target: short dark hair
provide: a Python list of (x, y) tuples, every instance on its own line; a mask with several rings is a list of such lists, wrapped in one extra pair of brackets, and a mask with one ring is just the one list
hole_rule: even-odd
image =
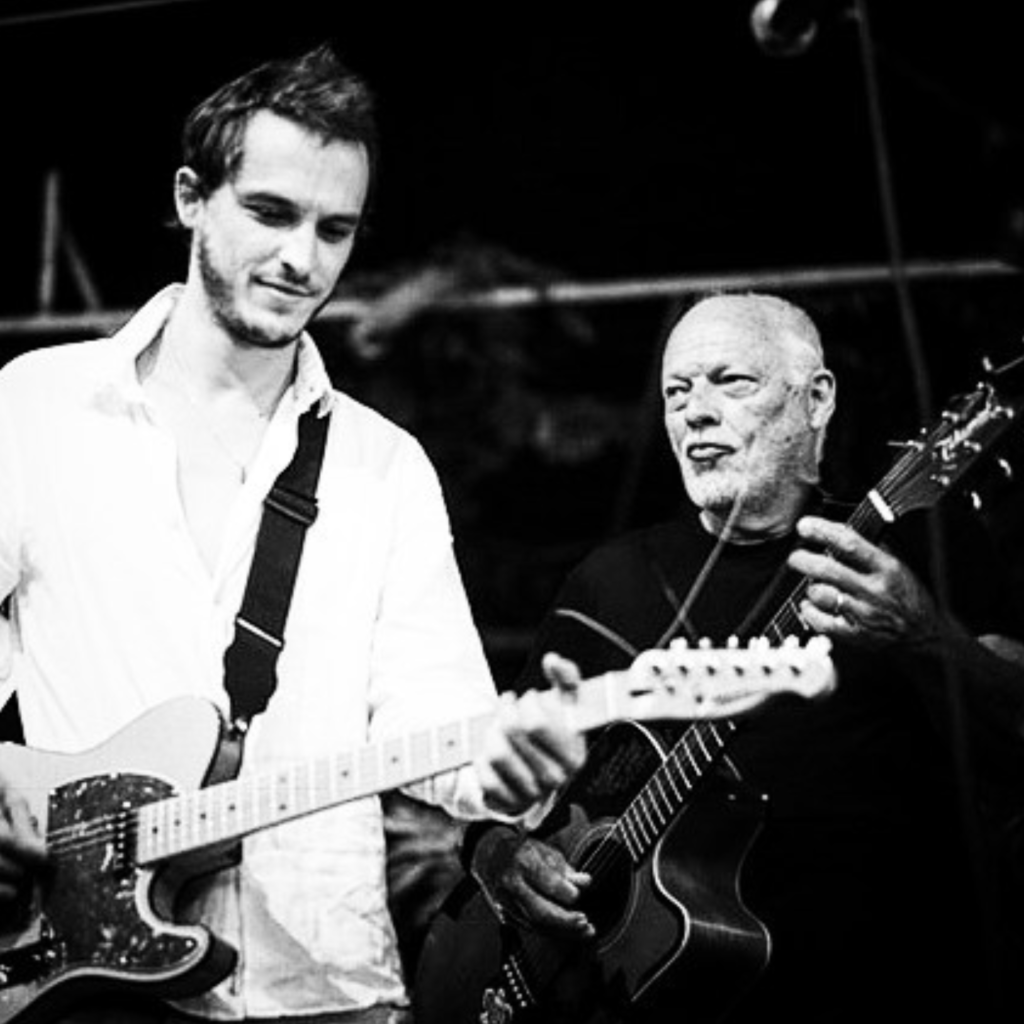
[(367, 152), (372, 184), (378, 158), (378, 140), (373, 95), (363, 79), (343, 65), (329, 45), (325, 43), (299, 56), (269, 61), (234, 79), (200, 102), (187, 117), (182, 136), (182, 161), (196, 173), (200, 195), (206, 197), (237, 174), (242, 157), (245, 130), (255, 114), (265, 109), (319, 136), (324, 142), (341, 141), (363, 144)]

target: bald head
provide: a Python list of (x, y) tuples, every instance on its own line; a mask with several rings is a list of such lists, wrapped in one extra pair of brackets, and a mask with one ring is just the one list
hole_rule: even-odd
[(774, 295), (754, 293), (716, 295), (706, 298), (696, 304), (680, 318), (672, 332), (672, 336), (699, 331), (707, 323), (728, 324), (755, 344), (780, 346), (786, 354), (788, 368), (794, 380), (805, 380), (825, 366), (823, 349), (817, 328), (806, 312), (786, 300)]

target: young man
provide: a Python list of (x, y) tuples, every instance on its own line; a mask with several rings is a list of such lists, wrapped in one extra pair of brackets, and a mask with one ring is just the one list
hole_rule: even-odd
[[(438, 479), (422, 450), (408, 434), (333, 388), (306, 326), (331, 296), (359, 233), (375, 168), (377, 134), (368, 88), (323, 47), (296, 59), (268, 63), (224, 86), (197, 107), (184, 126), (184, 164), (175, 177), (176, 212), (191, 236), (187, 280), (160, 292), (112, 339), (36, 351), (0, 371), (0, 599), (11, 596), (14, 650), (11, 670), (29, 746), (70, 753), (96, 748), (145, 713), (185, 694), (225, 705), (224, 661), (247, 580), (265, 495), (296, 449), (299, 419), (308, 410), (330, 418), (315, 521), (307, 533), (269, 707), (252, 721), (245, 743), (242, 775), (485, 713), (494, 719), (475, 764), (419, 783), (413, 792), (463, 817), (518, 814), (564, 780), (582, 759), (582, 742), (536, 699), (498, 702), (461, 583)], [(381, 811), (376, 798), (353, 802), (248, 837), (239, 866), (208, 877), (182, 908), (239, 951), (236, 969), (211, 991), (153, 1009), (110, 995), (89, 1004), (90, 1019), (174, 1020), (179, 1010), (216, 1019), (351, 1021), (400, 1020), (407, 999), (386, 901)], [(44, 847), (19, 793), (6, 788), (0, 822), (0, 898), (14, 898), (44, 866)], [(169, 734), (168, 746), (189, 741)]]
[[(819, 466), (836, 390), (814, 325), (802, 310), (772, 295), (713, 295), (693, 306), (672, 330), (662, 359), (665, 426), (691, 504), (671, 521), (628, 534), (599, 548), (570, 575), (544, 625), (524, 685), (535, 684), (543, 651), (571, 658), (585, 676), (627, 666), (638, 652), (682, 639), (767, 636), (773, 643), (804, 628), (833, 638), (838, 691), (819, 703), (779, 700), (717, 735), (725, 739), (723, 760), (740, 774), (694, 792), (695, 806), (668, 823), (651, 814), (643, 827), (669, 834), (657, 856), (634, 867), (636, 880), (648, 867), (658, 916), (638, 923), (632, 955), (647, 943), (651, 960), (629, 966), (638, 978), (663, 970), (638, 1013), (644, 1021), (676, 1020), (700, 1007), (727, 1020), (813, 1022), (926, 1020), (959, 1013), (985, 1016), (1000, 1001), (993, 971), (1000, 958), (978, 899), (979, 874), (962, 817), (968, 796), (955, 785), (965, 738), (975, 770), (996, 751), (1018, 765), (1024, 725), (1024, 649), (1013, 594), (969, 521), (951, 535), (950, 585), (956, 617), (939, 608), (922, 581), (927, 560), (919, 518), (899, 520), (879, 547), (846, 522), (849, 513), (819, 490)], [(597, 852), (567, 863), (558, 846), (493, 825), (477, 842), (472, 865), (494, 904), (541, 930), (609, 944), (617, 963), (628, 963), (613, 930), (633, 907)], [(589, 757), (595, 775), (562, 803), (621, 804), (650, 780), (653, 767), (626, 782), (600, 762), (630, 764), (626, 756), (599, 743)], [(760, 833), (736, 813), (757, 803), (743, 785), (768, 796)], [(685, 778), (707, 750), (699, 742), (678, 755)], [(735, 910), (736, 888), (763, 929)], [(539, 837), (551, 837), (563, 823), (557, 808)], [(662, 737), (664, 757), (680, 734)], [(602, 996), (614, 1008), (617, 981)], [(603, 792), (614, 782), (626, 795)]]

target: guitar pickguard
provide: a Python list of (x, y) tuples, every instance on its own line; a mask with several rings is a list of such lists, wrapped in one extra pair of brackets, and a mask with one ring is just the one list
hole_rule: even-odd
[(57, 970), (66, 971), (85, 966), (127, 972), (161, 972), (192, 957), (196, 946), (194, 937), (166, 932), (138, 898), (139, 887), (148, 885), (150, 874), (139, 872), (134, 865), (135, 838), (127, 811), (173, 793), (171, 786), (150, 777), (130, 775), (111, 775), (75, 781), (59, 788), (51, 796), (49, 848), (59, 864), (52, 886), (42, 895), (41, 923), (56, 951)]

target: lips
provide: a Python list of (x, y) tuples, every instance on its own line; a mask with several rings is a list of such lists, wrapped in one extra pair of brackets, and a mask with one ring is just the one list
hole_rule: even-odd
[(286, 296), (290, 298), (304, 299), (313, 297), (311, 291), (283, 282), (272, 280), (261, 279), (257, 282), (262, 286), (278, 294)]
[(695, 442), (686, 446), (686, 456), (692, 461), (700, 463), (713, 461), (725, 455), (731, 454), (733, 449), (729, 446), (706, 442)]

